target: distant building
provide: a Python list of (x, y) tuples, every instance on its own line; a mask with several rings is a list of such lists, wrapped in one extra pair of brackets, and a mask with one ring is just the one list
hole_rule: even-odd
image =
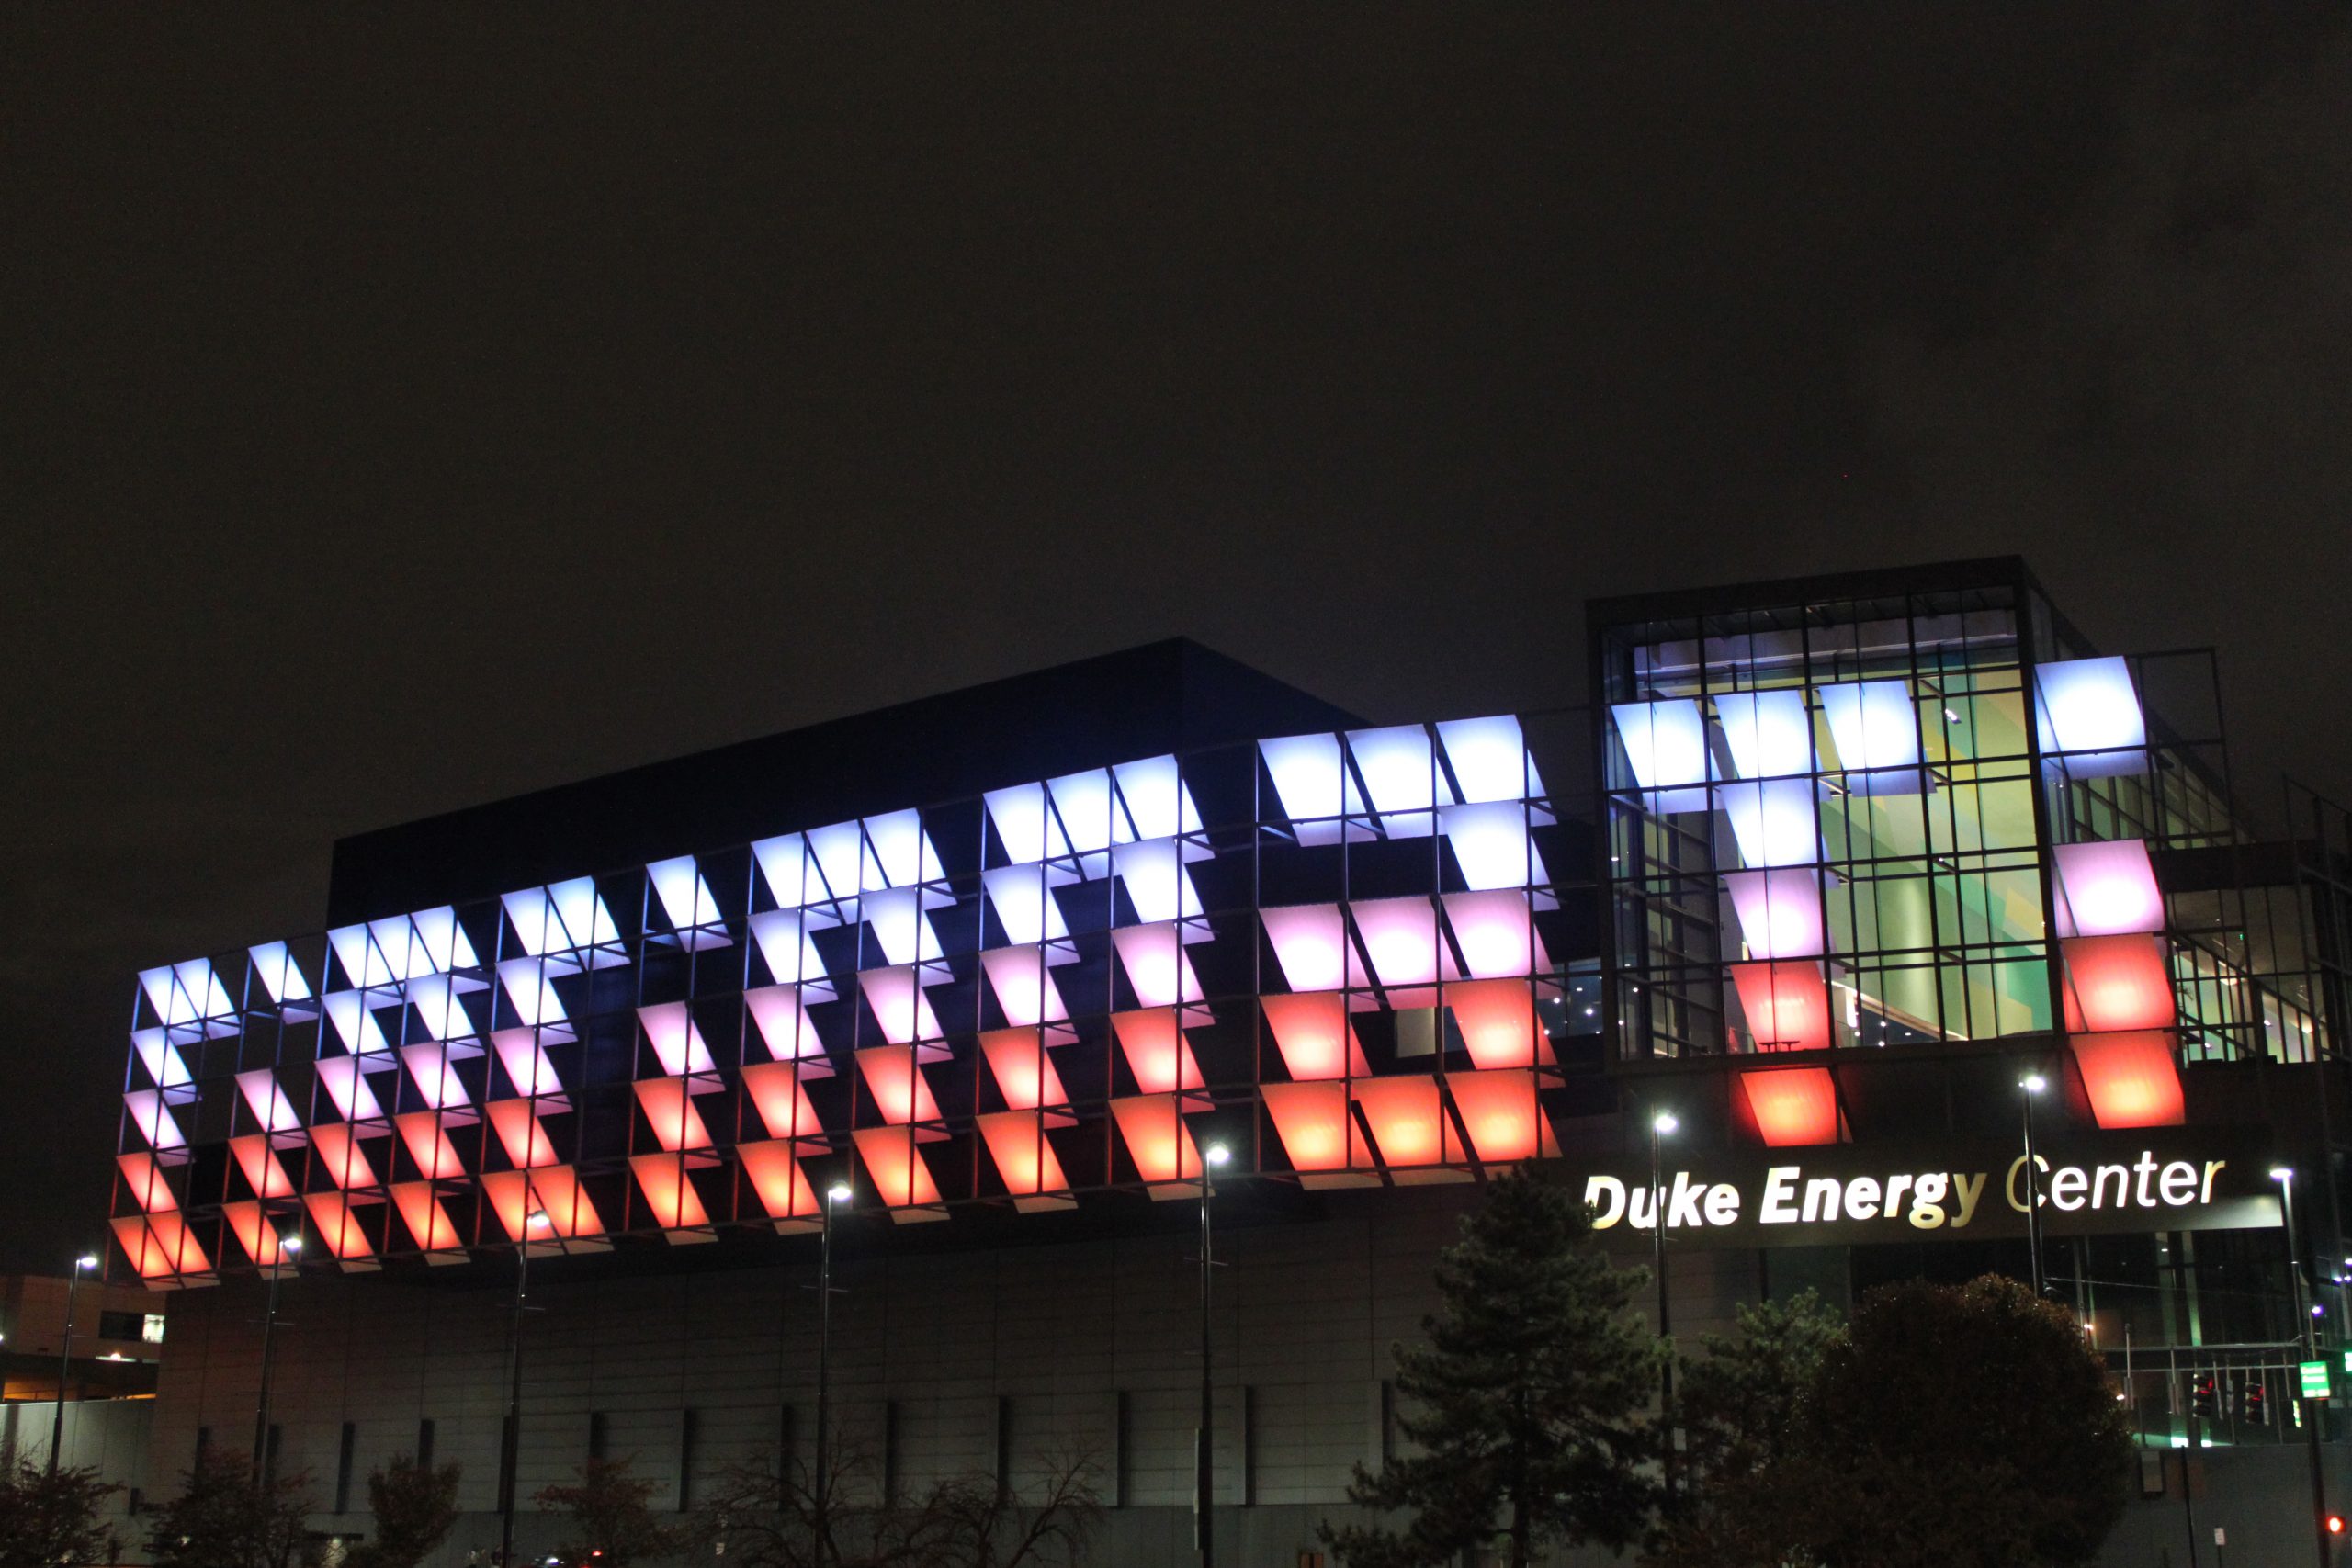
[[(1591, 1200), (1610, 1246), (1645, 1260), (1660, 1211), (1677, 1334), (1724, 1326), (1737, 1304), (1813, 1286), (1840, 1303), (1884, 1280), (2037, 1270), (2083, 1314), (2144, 1436), (2152, 1505), (2120, 1535), (2115, 1562), (2149, 1558), (2178, 1484), (2161, 1456), (2196, 1439), (2301, 1520), (2300, 1422), (2344, 1420), (2292, 1395), (2308, 1323), (2340, 1345), (2352, 835), (2339, 808), (2300, 792), (2265, 831), (2233, 805), (2210, 654), (2103, 655), (2075, 633), (2017, 560), (1990, 560), (1597, 602), (1585, 615), (1591, 685), (1554, 710), (1371, 723), (1187, 643), (1162, 644), (352, 839), (337, 847), (326, 931), (148, 970), (137, 985), (112, 1229), (115, 1270), (175, 1294), (149, 1462), (165, 1474), (207, 1444), (248, 1445), (257, 1416), (258, 1273), (297, 1235), (267, 1444), (317, 1485), (322, 1529), (363, 1530), (367, 1472), (403, 1450), (466, 1466), (453, 1562), (494, 1542), (514, 1249), (533, 1254), (517, 1480), (526, 1497), (590, 1455), (633, 1458), (665, 1507), (691, 1508), (724, 1466), (766, 1448), (807, 1455), (814, 1420), (813, 1235), (839, 1183), (831, 1408), (886, 1492), (966, 1472), (1023, 1486), (1048, 1447), (1091, 1450), (1111, 1511), (1100, 1562), (1174, 1564), (1191, 1553), (1202, 1161), (1220, 1149), (1213, 1467), (1226, 1562), (1289, 1563), (1399, 1436), (1388, 1348), (1430, 1307), (1430, 1261), (1497, 1169), (1542, 1161)], [(2276, 1164), (2291, 1164), (2303, 1278), (2290, 1275)], [(386, 737), (380, 767), (430, 734)]]
[[(62, 1370), (67, 1400), (152, 1396), (165, 1330), (165, 1295), (136, 1284), (86, 1279), (74, 1290), (67, 1279), (31, 1275), (0, 1276), (0, 1396), (10, 1402), (55, 1399)], [(60, 1363), (68, 1348), (64, 1340), (69, 1289), (73, 1297), (73, 1334), (69, 1360)]]

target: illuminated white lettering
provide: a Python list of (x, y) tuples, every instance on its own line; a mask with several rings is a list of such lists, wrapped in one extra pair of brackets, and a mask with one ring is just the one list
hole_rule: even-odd
[(2156, 1199), (2150, 1187), (2151, 1179), (2158, 1168), (2151, 1152), (2144, 1151), (2133, 1168), (2138, 1177), (2136, 1203), (2141, 1207), (2147, 1208), (2155, 1206)]
[(1616, 1178), (1606, 1175), (1593, 1175), (1588, 1179), (1583, 1202), (1593, 1211), (1591, 1224), (1595, 1229), (1614, 1227), (1623, 1218), (1626, 1202), (1626, 1190), (1623, 1183)]
[(2195, 1201), (2198, 1190), (2198, 1173), (2195, 1167), (2186, 1162), (2176, 1161), (2164, 1166), (2158, 1183), (2164, 1201), (2170, 1206), (2184, 1206)]
[[(2008, 1167), (2005, 1186), (2005, 1195), (2010, 1207), (2021, 1214), (2028, 1211), (2026, 1189), (2020, 1185), (2018, 1179), (2026, 1165), (2025, 1157), (2021, 1156)], [(2038, 1171), (2046, 1173), (2050, 1168), (2046, 1159), (2037, 1155), (2033, 1162)], [(2036, 1194), (2041, 1203), (2046, 1203), (2049, 1197), (2036, 1183)]]
[(1736, 1186), (1724, 1183), (1714, 1185), (1707, 1190), (1704, 1204), (1705, 1219), (1709, 1225), (1724, 1226), (1736, 1224), (1738, 1218), (1740, 1195)]
[(1984, 1173), (1977, 1173), (1972, 1181), (1967, 1175), (1954, 1173), (1953, 1179), (1959, 1207), (1953, 1224), (1954, 1228), (1963, 1227), (1970, 1224), (1989, 1177)]
[(2212, 1188), (2215, 1177), (2226, 1165), (2227, 1161), (2206, 1161), (2204, 1167), (2204, 1173), (2199, 1202), (2210, 1203), (2212, 1200)]
[(2095, 1211), (2103, 1207), (2108, 1180), (2110, 1175), (2114, 1178), (2116, 1192), (2114, 1207), (2127, 1207), (2129, 1201), (2130, 1169), (2124, 1165), (2103, 1165), (2097, 1168), (2092, 1181), (2090, 1205)]
[(1768, 1169), (1766, 1188), (1758, 1217), (1761, 1224), (1785, 1224), (1796, 1222), (1801, 1216), (1793, 1204), (1795, 1181), (1801, 1167), (1774, 1167)]
[(1882, 1212), (1888, 1218), (1900, 1217), (1903, 1192), (1911, 1185), (1912, 1178), (1909, 1174), (1894, 1174), (1887, 1179), (1884, 1206)]
[(1838, 1218), (1841, 1186), (1836, 1179), (1824, 1178), (1810, 1179), (1805, 1185), (1803, 1213), (1804, 1222), (1810, 1223), (1819, 1220), (1834, 1221)]
[(1859, 1219), (1877, 1218), (1880, 1195), (1879, 1182), (1873, 1178), (1865, 1176), (1854, 1178), (1847, 1183), (1844, 1198), (1846, 1211), (1849, 1216)]
[(1947, 1178), (1942, 1172), (1928, 1172), (1918, 1175), (1914, 1185), (1914, 1200), (1908, 1221), (1916, 1229), (1937, 1229), (1945, 1224), (1946, 1215), (1942, 1203), (1947, 1194)]
[(2048, 1185), (2049, 1201), (2054, 1207), (2066, 1212), (2075, 1211), (2083, 1206), (2089, 1181), (2082, 1168), (2075, 1166), (2061, 1167), (2054, 1172)]
[(1699, 1203), (1705, 1190), (1703, 1185), (1693, 1182), (1686, 1171), (1677, 1171), (1667, 1217), (1668, 1227), (1682, 1226), (1698, 1229), (1702, 1224)]

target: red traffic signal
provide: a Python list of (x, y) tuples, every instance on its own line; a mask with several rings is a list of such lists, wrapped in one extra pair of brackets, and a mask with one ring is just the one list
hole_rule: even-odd
[(2340, 1535), (2344, 1533), (2346, 1527), (2343, 1516), (2331, 1514), (2327, 1517), (2325, 1522), (2327, 1532), (2332, 1535)]

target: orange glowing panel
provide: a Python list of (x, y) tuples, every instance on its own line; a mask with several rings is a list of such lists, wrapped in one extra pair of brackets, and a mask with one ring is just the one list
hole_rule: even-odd
[(1538, 1157), (1558, 1157), (1560, 1150), (1548, 1119), (1543, 1115), (1537, 1100), (1535, 1074), (1526, 1068), (1449, 1074), (1445, 1081), (1468, 1135), (1474, 1156), (1487, 1164), (1517, 1162)]
[(812, 1221), (820, 1213), (818, 1198), (797, 1157), (795, 1144), (786, 1138), (741, 1144), (737, 1150), (746, 1176), (767, 1214), (784, 1230), (808, 1228), (798, 1222)]
[(2070, 1041), (2097, 1122), (2103, 1130), (2178, 1125), (2185, 1121), (2184, 1091), (2175, 1058), (2174, 1036), (2167, 1031), (2143, 1031), (2075, 1037)]
[(632, 1088), (662, 1148), (672, 1153), (711, 1147), (712, 1140), (688, 1093), (690, 1080), (680, 1077), (637, 1081)]
[(403, 1112), (392, 1120), (421, 1176), (427, 1180), (460, 1179), (469, 1174), (442, 1125), (438, 1112), (428, 1111)]
[(293, 1195), (295, 1189), (271, 1147), (267, 1134), (253, 1134), (232, 1138), (228, 1146), (253, 1190), (261, 1198), (280, 1198)]
[(1831, 1071), (1824, 1066), (1747, 1070), (1737, 1077), (1764, 1143), (1772, 1148), (1835, 1144), (1841, 1141), (1843, 1124)]
[(483, 1108), (512, 1163), (518, 1167), (532, 1168), (553, 1166), (558, 1160), (551, 1142), (528, 1100), (512, 1100), (491, 1102)]
[(1183, 1040), (1174, 1009), (1163, 1008), (1114, 1013), (1111, 1020), (1125, 1059), (1139, 1089), (1149, 1096), (1202, 1088), (1204, 1084), (1188, 1044)]
[(118, 1156), (119, 1166), (129, 1191), (143, 1212), (175, 1211), (178, 1206), (169, 1185), (153, 1157), (148, 1154), (132, 1153)]
[(1194, 1192), (1202, 1167), (1194, 1141), (1179, 1115), (1179, 1095), (1169, 1093), (1112, 1100), (1110, 1109), (1130, 1156), (1154, 1200), (1180, 1198)]
[(532, 1230), (533, 1239), (596, 1237), (604, 1233), (600, 1217), (579, 1183), (576, 1171), (570, 1166), (549, 1164), (526, 1172), (519, 1170), (489, 1173), (481, 1178), (483, 1193), (511, 1239), (523, 1239), (528, 1217), (535, 1208), (547, 1215), (547, 1224)]
[(403, 1223), (418, 1248), (426, 1252), (445, 1252), (460, 1247), (461, 1240), (430, 1181), (395, 1183), (389, 1190)]
[(2069, 1033), (2163, 1030), (2177, 1022), (2176, 1001), (2162, 936), (2136, 934), (2070, 938), (2060, 942), (2066, 976), (2064, 1001), (2065, 1028)]
[[(768, 1135), (779, 1139), (820, 1140), (824, 1131), (803, 1082), (804, 1066), (786, 1063), (747, 1064), (741, 1079)], [(824, 1145), (819, 1142), (800, 1152), (821, 1152)]]
[(1035, 1111), (1014, 1110), (980, 1115), (977, 1120), (990, 1156), (1009, 1192), (1016, 1197), (1015, 1208), (1024, 1212), (1069, 1205), (1069, 1200), (1044, 1201), (1045, 1195), (1067, 1192), (1069, 1183), (1050, 1143), (1046, 1139), (1043, 1116)]
[(315, 1229), (327, 1248), (339, 1261), (355, 1262), (372, 1258), (373, 1250), (347, 1200), (339, 1191), (307, 1194), (304, 1201)]
[(1261, 1009), (1290, 1077), (1300, 1082), (1328, 1080), (1351, 1076), (1369, 1076), (1370, 1067), (1346, 1013), (1342, 997), (1332, 993), (1308, 993), (1261, 998)]
[(1451, 1010), (1475, 1067), (1483, 1070), (1526, 1067), (1548, 1059), (1551, 1052), (1535, 1013), (1532, 980), (1521, 978), (1456, 982), (1444, 987), (1443, 1001)]
[(772, 1058), (780, 1061), (823, 1057), (823, 1045), (805, 1009), (798, 986), (776, 985), (746, 991), (744, 1002)]
[(1023, 1111), (1068, 1104), (1068, 1096), (1036, 1029), (1017, 1029), (985, 1032), (978, 1037), (981, 1049), (1008, 1107)]
[(1818, 961), (1789, 960), (1736, 964), (1729, 966), (1737, 994), (1759, 1051), (1826, 1049), (1830, 1043), (1830, 1013), (1826, 989)]
[(857, 1150), (876, 1190), (887, 1206), (894, 1210), (939, 1205), (943, 1200), (928, 1168), (916, 1151), (914, 1139), (908, 1130), (896, 1127), (861, 1129), (852, 1133)]
[(1381, 1165), (1391, 1167), (1430, 1166), (1442, 1163), (1448, 1153), (1445, 1123), (1435, 1077), (1416, 1075), (1361, 1079), (1350, 1085), (1354, 1102), (1363, 1111)]
[[(1294, 1169), (1305, 1174), (1337, 1172), (1367, 1165), (1350, 1114), (1347, 1084), (1334, 1079), (1264, 1084), (1261, 1094), (1283, 1149)], [(1309, 1185), (1329, 1185), (1326, 1180)]]
[(319, 1156), (320, 1166), (339, 1189), (371, 1188), (378, 1184), (376, 1175), (350, 1125), (335, 1123), (311, 1128), (310, 1136)]
[(892, 1126), (941, 1121), (943, 1115), (917, 1065), (914, 1049), (908, 1045), (888, 1045), (860, 1050), (856, 1054), (862, 1074), (882, 1118)]
[(244, 1251), (256, 1266), (266, 1268), (275, 1266), (286, 1257), (280, 1232), (267, 1220), (261, 1201), (249, 1200), (226, 1203), (221, 1207), (224, 1220)]
[(208, 1272), (211, 1264), (177, 1213), (167, 1211), (141, 1218), (137, 1216), (119, 1218), (111, 1222), (118, 1244), (141, 1278), (155, 1278)]
[(643, 1154), (631, 1156), (629, 1164), (655, 1223), (666, 1232), (708, 1227), (707, 1213), (685, 1171), (683, 1161), (673, 1154)]

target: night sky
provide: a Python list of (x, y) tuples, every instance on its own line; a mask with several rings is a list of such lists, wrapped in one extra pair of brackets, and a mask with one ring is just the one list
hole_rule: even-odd
[(51, 1269), (101, 1235), (135, 970), (318, 926), (334, 836), (1182, 632), (1375, 718), (1574, 701), (1586, 596), (1951, 557), (2022, 551), (2085, 630), (2113, 651), (2219, 646), (2241, 789), (2268, 807), (2278, 768), (2352, 795), (2352, 666), (2342, 643), (2352, 551), (2352, 35), (2339, 8), (1978, 6), (441, 7), (345, 11), (15, 6), (0, 17), (0, 1269)]

